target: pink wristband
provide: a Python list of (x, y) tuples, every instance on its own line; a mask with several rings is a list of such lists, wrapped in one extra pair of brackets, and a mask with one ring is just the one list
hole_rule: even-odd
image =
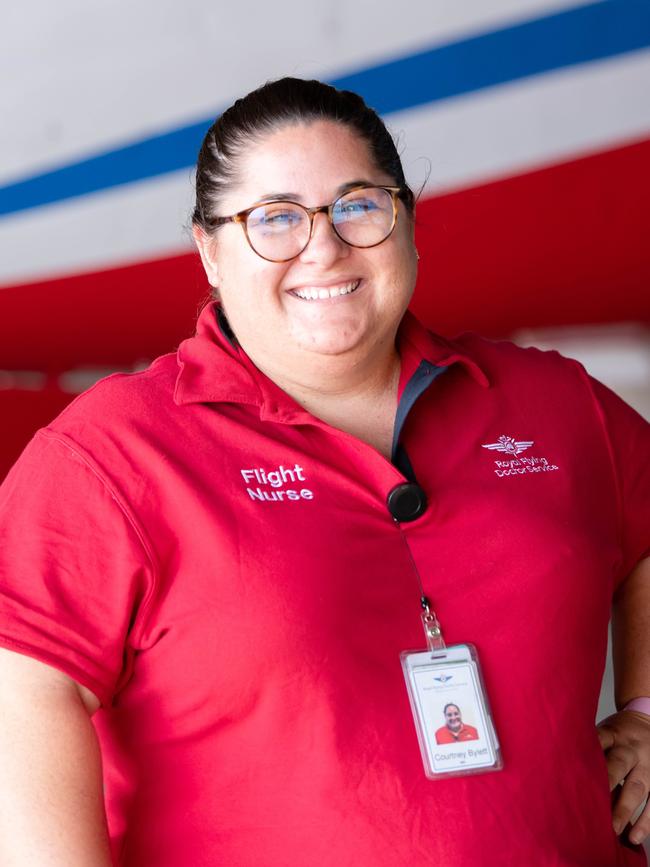
[(629, 710), (641, 712), (649, 716), (650, 716), (650, 697), (639, 697), (628, 702), (622, 710)]

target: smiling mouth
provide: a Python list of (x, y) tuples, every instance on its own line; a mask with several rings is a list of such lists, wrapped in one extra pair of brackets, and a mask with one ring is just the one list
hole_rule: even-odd
[(354, 293), (360, 285), (361, 280), (355, 280), (340, 286), (326, 287), (308, 287), (291, 290), (289, 293), (306, 301), (326, 300)]

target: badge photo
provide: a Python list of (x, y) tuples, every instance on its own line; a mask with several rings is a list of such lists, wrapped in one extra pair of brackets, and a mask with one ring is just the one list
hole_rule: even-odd
[(481, 676), (477, 653), (473, 645), (463, 644), (436, 650), (403, 652), (401, 659), (412, 711), (426, 775), (431, 779), (497, 770), (503, 767), (500, 750)]

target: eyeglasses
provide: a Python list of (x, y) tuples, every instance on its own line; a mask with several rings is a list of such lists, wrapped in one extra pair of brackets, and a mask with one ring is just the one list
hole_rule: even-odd
[(352, 247), (367, 248), (376, 246), (388, 238), (394, 229), (397, 218), (397, 198), (403, 191), (401, 187), (389, 186), (366, 186), (354, 188), (342, 195), (329, 205), (308, 208), (296, 202), (284, 201), (273, 201), (252, 206), (233, 215), (215, 218), (212, 222), (217, 225), (233, 222), (240, 224), (253, 251), (266, 260), (274, 262), (286, 262), (298, 256), (307, 246), (313, 234), (314, 217), (318, 213), (326, 213), (337, 236)]

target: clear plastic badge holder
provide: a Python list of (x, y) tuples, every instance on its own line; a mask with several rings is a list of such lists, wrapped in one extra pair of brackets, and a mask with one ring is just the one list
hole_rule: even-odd
[(468, 644), (445, 646), (438, 622), (426, 604), (422, 617), (429, 648), (424, 651), (405, 651), (400, 655), (426, 776), (433, 780), (450, 777), (500, 770), (503, 766), (499, 745), (494, 727), (475, 646)]

